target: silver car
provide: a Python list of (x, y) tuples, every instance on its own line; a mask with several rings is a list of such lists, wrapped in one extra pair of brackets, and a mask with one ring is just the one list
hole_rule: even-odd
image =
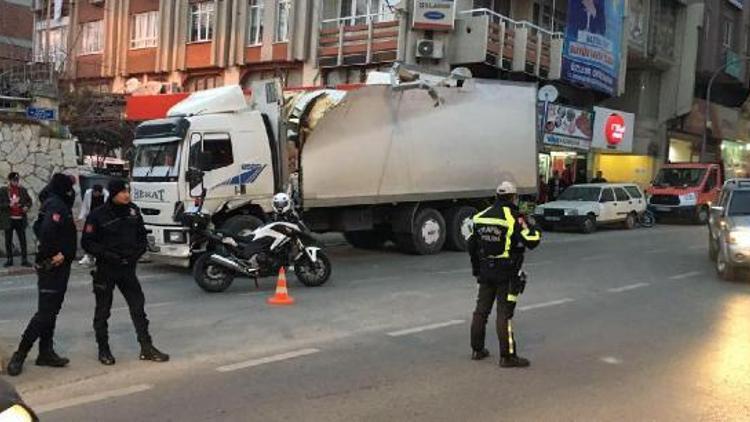
[(717, 272), (722, 279), (731, 280), (735, 278), (737, 269), (744, 268), (750, 268), (750, 179), (731, 179), (726, 182), (722, 190), (718, 203), (712, 207), (709, 220), (709, 256), (716, 264)]

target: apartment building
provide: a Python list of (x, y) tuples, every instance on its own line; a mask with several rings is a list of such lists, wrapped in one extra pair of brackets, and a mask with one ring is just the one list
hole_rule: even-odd
[(0, 72), (5, 69), (22, 65), (32, 60), (32, 28), (33, 16), (30, 8), (32, 4), (32, 0), (0, 0)]
[[(287, 85), (302, 85), (309, 40), (309, 11), (305, 3), (291, 0), (206, 0), (36, 0), (34, 7), (36, 24), (35, 51), (39, 59), (46, 54), (65, 68), (66, 79), (71, 85), (115, 93), (193, 91), (234, 83), (249, 84), (251, 80), (269, 77), (281, 77)], [(47, 38), (51, 47), (46, 49)]]

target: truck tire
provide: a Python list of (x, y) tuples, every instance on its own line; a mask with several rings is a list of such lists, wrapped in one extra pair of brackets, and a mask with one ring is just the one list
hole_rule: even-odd
[(424, 208), (417, 213), (412, 223), (412, 233), (402, 234), (397, 235), (396, 240), (398, 245), (402, 251), (413, 254), (422, 255), (438, 254), (441, 251), (446, 239), (446, 224), (444, 219), (440, 213), (436, 210), (431, 208)]
[(257, 217), (250, 215), (238, 215), (230, 218), (221, 225), (220, 231), (225, 234), (234, 237), (246, 237), (254, 230), (263, 225), (263, 222)]
[(445, 219), (447, 226), (446, 249), (454, 251), (467, 251), (467, 239), (471, 233), (471, 218), (478, 213), (477, 209), (469, 206), (460, 206), (449, 209), (445, 214)]
[(387, 234), (379, 230), (367, 230), (365, 231), (355, 231), (345, 232), (344, 235), (345, 240), (352, 246), (359, 249), (373, 250), (381, 248), (385, 244), (388, 239)]
[(696, 213), (694, 217), (694, 224), (699, 225), (706, 225), (709, 219), (709, 211), (707, 207), (705, 206), (700, 206), (696, 211)]

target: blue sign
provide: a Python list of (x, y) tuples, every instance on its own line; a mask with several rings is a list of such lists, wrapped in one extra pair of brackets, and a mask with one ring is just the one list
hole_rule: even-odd
[(570, 82), (582, 85), (613, 96), (618, 94), (621, 51), (625, 5), (625, 0), (570, 0), (568, 8), (568, 19), (564, 42), (562, 72), (562, 78)]
[(435, 11), (430, 11), (432, 12), (427, 12), (424, 14), (425, 18), (433, 20), (441, 20), (445, 18), (445, 14)]
[(40, 120), (49, 120), (47, 121), (55, 120), (55, 109), (32, 107), (28, 107), (26, 110), (26, 116), (31, 119)]

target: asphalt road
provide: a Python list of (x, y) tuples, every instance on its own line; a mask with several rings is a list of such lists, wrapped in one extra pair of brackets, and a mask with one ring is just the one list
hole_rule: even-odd
[[(57, 348), (73, 359), (69, 368), (56, 370), (29, 365), (22, 377), (11, 379), (46, 421), (218, 420), (241, 421), (489, 421), (750, 420), (750, 282), (719, 282), (707, 257), (705, 228), (688, 226), (662, 226), (631, 231), (603, 231), (590, 236), (552, 233), (528, 258), (529, 286), (522, 297), (514, 326), (521, 354), (533, 360), (531, 369), (511, 370), (497, 368), (497, 339), (487, 332), (492, 358), (478, 363), (469, 360), (468, 331), (476, 290), (465, 254), (447, 253), (431, 257), (411, 257), (389, 251), (367, 252), (333, 246), (334, 277), (321, 289), (303, 288), (291, 278), (291, 292), (298, 304), (288, 308), (269, 308), (264, 301), (273, 291), (273, 280), (265, 280), (257, 291), (250, 281), (239, 281), (225, 294), (207, 295), (196, 287), (188, 274), (150, 265), (142, 271), (156, 345), (174, 356), (167, 364), (138, 363), (134, 333), (121, 298), (111, 322), (113, 351), (118, 358), (118, 365), (108, 369), (97, 363), (91, 321), (93, 302), (88, 279), (77, 273), (58, 324)], [(14, 344), (36, 301), (32, 278), (0, 279), (0, 344)]]

